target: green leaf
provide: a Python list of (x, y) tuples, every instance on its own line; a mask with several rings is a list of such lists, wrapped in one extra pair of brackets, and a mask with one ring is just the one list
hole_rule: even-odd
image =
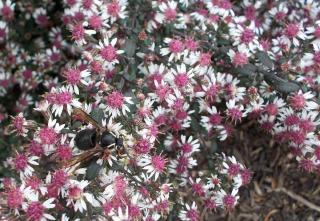
[(251, 76), (254, 75), (257, 69), (257, 67), (251, 64), (247, 64), (243, 66), (235, 69), (235, 72), (239, 74), (247, 76)]
[(269, 56), (266, 52), (262, 51), (260, 51), (256, 53), (256, 56), (261, 63), (267, 67), (271, 69), (274, 69), (274, 62)]
[(124, 49), (126, 53), (129, 57), (133, 57), (135, 53), (136, 49), (136, 46), (137, 42), (135, 40), (131, 39), (126, 39), (124, 47)]
[(101, 110), (103, 109), (98, 108), (94, 108), (96, 109), (93, 109), (91, 113), (90, 114), (90, 115), (95, 121), (101, 125), (102, 124), (102, 120), (105, 116), (103, 111)]
[(95, 161), (95, 160), (90, 163), (90, 164), (87, 168), (86, 175), (86, 179), (88, 180), (92, 180), (96, 178), (103, 166), (99, 164)]
[(289, 93), (297, 91), (301, 88), (300, 87), (298, 83), (288, 81), (277, 76), (273, 73), (270, 73), (270, 72), (264, 75), (264, 77), (265, 81), (269, 84), (276, 90), (283, 93)]

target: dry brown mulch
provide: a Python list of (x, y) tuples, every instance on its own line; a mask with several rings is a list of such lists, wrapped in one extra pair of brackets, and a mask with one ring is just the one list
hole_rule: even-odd
[(231, 142), (220, 144), (222, 151), (234, 155), (254, 172), (252, 181), (248, 187), (243, 187), (240, 191), (240, 202), (234, 211), (229, 214), (223, 214), (208, 218), (208, 220), (217, 221), (227, 220), (230, 221), (320, 221), (320, 174), (312, 174), (301, 170), (287, 146), (279, 146), (269, 135), (261, 136), (264, 132), (259, 131), (258, 127), (253, 125), (248, 124), (241, 127), (240, 132), (236, 134)]

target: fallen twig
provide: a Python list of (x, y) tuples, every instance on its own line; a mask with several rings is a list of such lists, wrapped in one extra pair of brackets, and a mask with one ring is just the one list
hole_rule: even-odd
[(274, 190), (277, 192), (282, 192), (284, 193), (293, 199), (299, 202), (313, 210), (318, 211), (316, 212), (320, 212), (320, 207), (311, 202), (299, 195), (283, 187), (281, 187)]

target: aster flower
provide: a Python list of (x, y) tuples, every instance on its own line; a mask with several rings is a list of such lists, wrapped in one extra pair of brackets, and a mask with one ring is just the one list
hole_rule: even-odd
[(282, 37), (286, 44), (290, 46), (292, 42), (294, 46), (299, 46), (300, 44), (298, 39), (304, 40), (308, 37), (307, 36), (304, 32), (304, 28), (302, 23), (289, 23), (284, 30), (283, 36)]
[(216, 202), (217, 205), (222, 207), (226, 210), (229, 211), (233, 210), (233, 209), (237, 203), (239, 196), (237, 195), (238, 191), (236, 188), (232, 190), (231, 194), (227, 194), (224, 190), (220, 190), (217, 195)]
[(236, 67), (242, 66), (248, 63), (248, 59), (250, 55), (250, 53), (246, 46), (242, 45), (239, 45), (238, 47), (238, 51), (235, 51), (232, 49), (229, 50), (228, 55), (230, 57), (232, 64)]
[(61, 116), (61, 115), (63, 111), (65, 107), (68, 113), (70, 116), (74, 107), (78, 108), (81, 107), (81, 103), (78, 100), (78, 99), (73, 96), (72, 92), (67, 89), (67, 88), (63, 86), (63, 87), (57, 89), (53, 88), (49, 94), (47, 94), (47, 98), (48, 102), (52, 105), (51, 108), (52, 112), (57, 116)]
[(104, 17), (110, 19), (110, 22), (113, 23), (117, 20), (126, 18), (128, 13), (127, 14), (126, 8), (128, 4), (127, 0), (116, 0), (106, 4), (105, 7), (106, 10), (102, 10), (103, 14)]
[(194, 201), (190, 207), (190, 205), (186, 203), (185, 206), (184, 210), (181, 210), (179, 214), (179, 218), (182, 220), (191, 221), (195, 221), (199, 220), (200, 216), (197, 206), (195, 202)]
[(104, 97), (105, 103), (100, 104), (99, 107), (101, 108), (105, 108), (106, 112), (113, 118), (122, 115), (120, 114), (126, 115), (130, 110), (128, 106), (126, 105), (131, 104), (133, 104), (130, 97), (126, 97), (119, 91), (115, 90), (108, 95)]
[(163, 56), (171, 55), (169, 57), (169, 62), (174, 61), (172, 60), (176, 61), (180, 60), (182, 55), (184, 54), (185, 48), (184, 42), (178, 39), (165, 38), (164, 41), (168, 46), (169, 47), (165, 47), (161, 48), (160, 53)]
[(159, 6), (158, 5), (160, 12), (156, 14), (155, 19), (158, 23), (169, 23), (175, 21), (177, 16), (177, 7), (178, 3), (174, 1), (170, 1), (166, 2), (162, 2)]
[(157, 180), (160, 174), (164, 173), (164, 172), (166, 168), (166, 161), (167, 161), (163, 156), (159, 155), (155, 155), (151, 156), (147, 155), (143, 155), (138, 161), (138, 165), (144, 169), (145, 170), (147, 170), (147, 174), (149, 174), (148, 178), (150, 178), (154, 176), (154, 180)]
[(56, 199), (52, 198), (50, 198), (43, 202), (39, 201), (39, 197), (38, 194), (28, 194), (28, 199), (31, 200), (27, 203), (23, 203), (21, 207), (25, 210), (27, 218), (30, 220), (36, 220), (43, 221), (50, 220), (54, 220), (56, 219), (45, 210), (49, 210), (55, 207), (55, 204), (52, 202)]
[(86, 201), (95, 207), (99, 206), (99, 202), (94, 198), (93, 194), (84, 191), (84, 190), (89, 184), (90, 183), (86, 180), (77, 181), (75, 180), (70, 180), (70, 186), (68, 186), (67, 191), (67, 197), (68, 197), (66, 206), (73, 204), (74, 210), (76, 212), (79, 210), (82, 214), (86, 209), (87, 211), (87, 206)]
[(181, 143), (179, 140), (178, 143), (179, 147), (181, 151), (184, 155), (189, 156), (196, 152), (199, 152), (200, 150), (200, 144), (198, 139), (193, 139), (193, 136), (190, 136), (187, 140), (187, 137), (183, 135), (181, 135)]
[(13, 160), (13, 165), (16, 170), (19, 171), (21, 179), (26, 176), (30, 176), (33, 174), (34, 170), (35, 169), (31, 166), (39, 165), (38, 161), (39, 157), (35, 156), (27, 156), (26, 154), (20, 153), (22, 154), (17, 154), (15, 158)]
[(109, 39), (110, 38), (106, 36), (103, 40), (104, 41), (99, 41), (99, 44), (97, 45), (97, 49), (99, 49), (99, 54), (100, 58), (104, 61), (107, 66), (113, 65), (119, 63), (118, 56), (125, 52), (122, 50), (118, 50), (115, 46), (117, 42), (117, 38)]
[(88, 82), (84, 79), (90, 76), (90, 75), (89, 71), (87, 69), (83, 70), (79, 70), (78, 68), (72, 68), (68, 69), (63, 72), (63, 75), (66, 79), (67, 83), (68, 83), (67, 88), (70, 92), (79, 95), (79, 90), (78, 86), (80, 83), (84, 85), (88, 85)]
[(166, 80), (172, 85), (174, 85), (180, 89), (184, 89), (183, 88), (187, 89), (191, 87), (192, 85), (192, 79), (194, 75), (193, 69), (189, 69), (188, 72), (185, 64), (180, 64), (182, 65), (177, 65), (176, 69), (171, 69), (169, 73), (169, 74), (166, 75)]

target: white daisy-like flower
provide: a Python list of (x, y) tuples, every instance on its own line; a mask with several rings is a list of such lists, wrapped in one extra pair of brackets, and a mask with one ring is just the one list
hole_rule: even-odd
[(35, 171), (33, 167), (31, 166), (35, 166), (39, 165), (39, 161), (38, 163), (39, 157), (37, 156), (28, 156), (24, 154), (17, 154), (17, 155), (13, 160), (13, 165), (18, 172), (19, 170), (20, 176), (23, 181), (25, 177), (29, 177), (32, 176), (33, 172)]
[(112, 117), (110, 118), (114, 118), (121, 115), (121, 114), (126, 115), (130, 110), (128, 106), (128, 104), (133, 104), (131, 97), (126, 97), (119, 91), (115, 90), (108, 95), (104, 97), (105, 102), (100, 104), (99, 107), (105, 109), (105, 111)]
[(188, 221), (192, 221), (196, 219), (194, 218), (199, 218), (200, 215), (196, 204), (195, 202), (192, 202), (191, 207), (190, 205), (186, 203), (185, 205), (185, 209), (181, 210), (179, 214), (179, 218), (182, 220)]
[(103, 5), (105, 5), (105, 10), (102, 10), (102, 17), (106, 19), (110, 19), (111, 24), (115, 22), (115, 21), (119, 19), (123, 19), (127, 17), (128, 15), (126, 8), (128, 4), (128, 1), (126, 0), (114, 0), (116, 1), (107, 2), (109, 3)]
[(192, 153), (199, 152), (200, 150), (200, 144), (198, 139), (193, 139), (193, 136), (189, 136), (188, 139), (185, 135), (181, 135), (181, 139), (178, 143), (180, 149), (183, 154), (188, 156), (194, 154)]
[(188, 72), (185, 64), (180, 64), (182, 65), (177, 65), (176, 69), (174, 69), (172, 68), (169, 73), (169, 74), (166, 75), (166, 79), (165, 80), (169, 82), (171, 85), (175, 85), (177, 87), (181, 89), (183, 88), (186, 89), (190, 89), (191, 85), (192, 86), (194, 74), (194, 70), (193, 69), (189, 69)]
[(163, 56), (168, 56), (169, 54), (169, 62), (174, 61), (172, 60), (176, 61), (180, 60), (183, 54), (184, 56), (185, 52), (185, 47), (184, 42), (178, 39), (165, 38), (164, 41), (168, 46), (169, 47), (164, 47), (160, 49), (160, 54)]
[(159, 175), (165, 171), (166, 167), (166, 160), (163, 156), (159, 155), (149, 156), (151, 155), (143, 155), (138, 161), (138, 165), (144, 169), (149, 176), (147, 177), (150, 178), (154, 176), (154, 180), (156, 181), (158, 179)]
[(89, 71), (90, 70), (84, 69), (86, 70), (80, 70), (76, 68), (72, 68), (65, 70), (63, 73), (63, 75), (66, 79), (67, 85), (67, 89), (72, 93), (79, 95), (79, 88), (78, 86), (80, 83), (86, 86), (88, 85), (88, 83), (85, 79), (91, 75)]
[(54, 95), (54, 97), (51, 109), (55, 116), (61, 116), (61, 115), (63, 111), (65, 107), (68, 113), (70, 116), (74, 107), (79, 108), (81, 107), (81, 103), (78, 100), (78, 98), (74, 98), (73, 93), (69, 91), (66, 87), (62, 86), (62, 87), (57, 89), (55, 88), (52, 89), (50, 93)]
[(83, 191), (89, 185), (89, 181), (85, 180), (78, 181), (76, 180), (70, 180), (70, 184), (67, 188), (67, 206), (72, 205), (73, 205), (75, 212), (78, 211), (82, 213), (86, 210), (87, 210), (87, 206), (86, 202), (90, 203), (93, 207), (98, 207), (100, 204), (91, 193)]
[(210, 106), (212, 107), (207, 107), (206, 110), (210, 115), (211, 116), (201, 116), (201, 120), (200, 124), (208, 131), (210, 131), (214, 128), (222, 123), (222, 117), (215, 106)]
[(162, 2), (159, 6), (159, 8), (160, 12), (159, 12), (155, 15), (155, 19), (158, 23), (162, 24), (163, 23), (167, 23), (175, 21), (177, 17), (177, 7), (178, 3), (174, 1), (169, 1), (167, 2)]
[(51, 220), (55, 220), (55, 217), (45, 211), (51, 209), (55, 208), (55, 204), (53, 203), (55, 200), (54, 198), (50, 198), (43, 202), (39, 201), (39, 194), (30, 192), (24, 196), (27, 198), (28, 202), (24, 202), (22, 205), (23, 210), (26, 211), (26, 216), (31, 220), (37, 220), (42, 221)]
[(115, 38), (111, 39), (107, 36), (106, 35), (102, 41), (99, 41), (98, 45), (96, 46), (99, 51), (99, 55), (100, 59), (104, 62), (107, 67), (110, 67), (114, 65), (115, 64), (119, 63), (118, 57), (119, 55), (124, 53), (124, 51), (122, 50), (118, 50), (115, 46), (117, 42), (117, 38)]

